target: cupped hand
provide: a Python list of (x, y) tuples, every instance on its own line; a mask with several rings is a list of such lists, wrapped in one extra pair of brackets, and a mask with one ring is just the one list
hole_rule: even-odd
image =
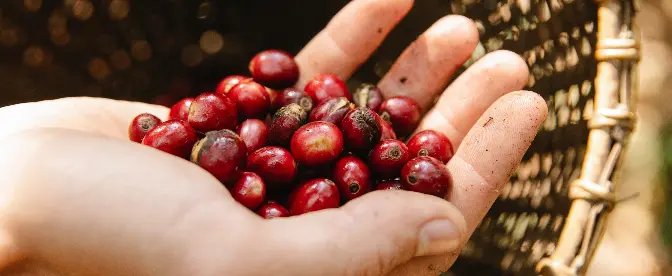
[[(442, 131), (453, 143), (457, 153), (447, 166), (454, 179), (454, 187), (445, 199), (404, 191), (380, 191), (369, 193), (337, 209), (325, 210), (294, 217), (264, 220), (235, 202), (227, 191), (217, 180), (194, 164), (151, 148), (127, 141), (127, 125), (136, 114), (150, 112), (166, 120), (168, 111), (165, 107), (95, 98), (69, 98), (10, 106), (0, 110), (0, 275), (292, 275), (437, 275), (448, 269), (517, 166), (545, 118), (547, 110), (544, 100), (534, 93), (521, 91), (528, 78), (527, 65), (514, 53), (499, 51), (484, 56), (444, 90), (452, 75), (468, 59), (478, 43), (477, 29), (471, 20), (458, 16), (447, 16), (438, 21), (406, 49), (379, 84), (386, 97), (397, 95), (411, 96), (422, 106), (426, 115), (419, 128)], [(317, 72), (330, 72), (346, 79), (360, 66), (411, 8), (413, 0), (357, 0), (349, 3), (296, 57), (302, 72), (298, 87), (302, 87)], [(437, 94), (441, 98), (435, 106), (430, 105)]]

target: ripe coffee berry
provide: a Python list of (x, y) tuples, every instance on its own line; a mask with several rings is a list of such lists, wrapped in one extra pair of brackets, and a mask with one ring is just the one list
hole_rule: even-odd
[(381, 126), (378, 119), (379, 115), (367, 108), (358, 108), (347, 113), (340, 124), (343, 135), (343, 137), (348, 149), (359, 154), (365, 154), (369, 152), (371, 148), (379, 142), (381, 138)]
[(288, 210), (284, 207), (278, 203), (273, 201), (270, 201), (260, 207), (257, 211), (258, 215), (265, 219), (269, 219), (281, 217), (289, 217), (290, 215)]
[(271, 101), (265, 86), (252, 81), (243, 81), (232, 88), (227, 95), (227, 96), (236, 103), (239, 118), (261, 118), (265, 117), (270, 108)]
[(284, 106), (294, 103), (300, 105), (305, 111), (310, 112), (313, 108), (314, 104), (312, 98), (299, 89), (293, 88), (287, 88), (282, 91), (279, 95), (274, 105), (275, 110), (282, 108)]
[(420, 108), (416, 102), (409, 97), (401, 96), (395, 96), (386, 100), (381, 104), (379, 112), (382, 118), (390, 122), (398, 137), (405, 137), (411, 134), (417, 127), (421, 118), (421, 113)]
[(338, 125), (340, 124), (343, 118), (349, 111), (354, 110), (355, 106), (348, 99), (344, 97), (340, 97), (334, 98), (325, 101), (313, 109), (311, 113), (310, 112), (309, 122), (318, 121), (323, 121), (332, 123)]
[(331, 180), (324, 178), (319, 178), (305, 182), (301, 185), (292, 193), (290, 201), (290, 214), (294, 216), (316, 211), (333, 208), (338, 208), (340, 204), (340, 193), (336, 184)]
[(261, 178), (257, 174), (250, 172), (241, 172), (230, 190), (232, 197), (241, 204), (251, 210), (255, 210), (264, 202), (266, 195), (266, 186)]
[(191, 98), (186, 98), (179, 101), (171, 107), (170, 113), (169, 114), (169, 118), (172, 120), (179, 120), (188, 121), (189, 110), (192, 102), (195, 99)]
[(447, 194), (452, 184), (452, 179), (445, 165), (440, 160), (428, 156), (412, 158), (403, 168), (401, 174), (401, 178), (403, 185), (406, 190), (432, 195), (444, 198)]
[(337, 126), (331, 123), (319, 121), (309, 123), (299, 128), (293, 136), (290, 143), (292, 155), (301, 164), (309, 166), (317, 166), (326, 164), (335, 161), (339, 156), (343, 150), (344, 145), (342, 133)]
[(203, 93), (195, 98), (190, 107), (188, 119), (189, 124), (197, 131), (203, 133), (225, 129), (234, 130), (238, 122), (238, 111), (235, 102), (222, 94), (210, 93)]
[(141, 143), (173, 155), (183, 158), (188, 158), (192, 148), (198, 139), (197, 135), (193, 128), (190, 125), (183, 121), (175, 120), (169, 120), (158, 125), (147, 133)]
[(342, 97), (346, 97), (350, 101), (352, 100), (351, 96), (344, 81), (337, 76), (333, 74), (325, 73), (327, 74), (319, 74), (313, 77), (307, 85), (305, 86), (304, 91), (310, 96), (311, 96), (315, 103), (319, 104), (323, 102), (332, 98)]
[(305, 124), (306, 124), (308, 116), (307, 111), (297, 104), (291, 104), (286, 106), (285, 106), (278, 110), (273, 117), (270, 127), (269, 134), (269, 142), (275, 145), (288, 146), (292, 137), (297, 130)]
[(240, 137), (234, 132), (226, 129), (218, 131), (213, 131), (206, 133), (205, 137), (196, 143), (193, 148), (191, 155), (191, 161), (198, 165), (210, 173), (224, 184), (228, 184), (235, 179), (236, 174), (240, 168), (244, 168), (246, 163), (247, 151), (247, 147)]
[(282, 89), (293, 86), (298, 81), (299, 75), (299, 68), (292, 55), (284, 51), (273, 49), (275, 50), (267, 50), (259, 53), (249, 62), (249, 70), (255, 81), (265, 86), (275, 89)]
[(371, 191), (371, 173), (365, 162), (354, 156), (346, 156), (337, 161), (333, 173), (333, 181), (337, 184), (342, 195), (346, 199), (351, 200)]
[(397, 139), (396, 132), (395, 134), (394, 130), (389, 122), (381, 118), (383, 117), (378, 116), (377, 119), (379, 120), (381, 127), (381, 141), (391, 139)]
[(251, 78), (245, 76), (239, 75), (233, 75), (225, 78), (221, 80), (217, 87), (215, 92), (219, 94), (227, 94), (233, 87), (241, 82)]
[(445, 164), (453, 157), (453, 148), (451, 142), (445, 134), (432, 130), (425, 130), (415, 134), (407, 143), (410, 155), (413, 157), (422, 156), (431, 156), (441, 161)]
[(267, 146), (259, 149), (253, 152), (248, 156), (247, 165), (247, 170), (258, 174), (265, 182), (269, 187), (274, 186), (280, 186), (279, 188), (292, 184), (297, 173), (297, 165), (294, 158), (289, 151), (281, 147), (271, 146)]
[(362, 84), (353, 94), (353, 100), (354, 104), (358, 107), (365, 107), (377, 112), (383, 100), (382, 94), (380, 90), (377, 86), (370, 84)]
[(262, 121), (258, 119), (249, 119), (244, 121), (239, 125), (237, 129), (237, 133), (241, 138), (247, 147), (247, 152), (251, 153), (262, 147), (266, 145), (269, 131), (269, 127)]
[(394, 179), (396, 180), (388, 180), (379, 182), (376, 187), (375, 190), (403, 190), (403, 186), (400, 180), (398, 179)]
[(154, 115), (148, 113), (144, 113), (135, 117), (132, 121), (129, 126), (128, 131), (129, 140), (137, 143), (141, 143), (146, 134), (151, 130), (161, 123), (160, 119)]
[(369, 155), (369, 162), (371, 169), (379, 179), (390, 179), (399, 176), (401, 170), (409, 159), (409, 153), (408, 148), (402, 141), (390, 139), (379, 142), (372, 150)]

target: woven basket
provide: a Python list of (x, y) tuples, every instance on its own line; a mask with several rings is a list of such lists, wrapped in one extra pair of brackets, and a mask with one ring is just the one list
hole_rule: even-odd
[[(531, 74), (527, 89), (540, 93), (548, 101), (549, 116), (521, 165), (473, 236), (459, 260), (447, 275), (583, 275), (599, 242), (609, 213), (615, 203), (613, 183), (623, 151), (634, 124), (634, 97), (636, 90), (636, 65), (639, 59), (639, 39), (632, 23), (637, 5), (629, 0), (473, 0), (417, 0), (413, 10), (376, 53), (348, 83), (353, 88), (361, 82), (375, 82), (382, 76), (402, 50), (437, 19), (451, 13), (462, 14), (477, 20), (482, 42), (465, 68), (489, 51), (507, 49), (519, 53), (528, 63)], [(260, 50), (276, 46), (296, 53), (348, 1), (174, 0), (169, 1), (87, 0), (1, 0), (0, 8), (0, 106), (66, 96), (97, 96), (169, 104), (180, 98), (211, 89), (223, 75), (245, 72), (247, 59)]]

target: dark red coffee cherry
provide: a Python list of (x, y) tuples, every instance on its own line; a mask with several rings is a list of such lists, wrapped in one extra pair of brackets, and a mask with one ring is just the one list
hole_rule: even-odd
[(342, 133), (337, 126), (331, 123), (319, 121), (309, 123), (299, 128), (293, 136), (290, 143), (292, 155), (301, 164), (309, 166), (317, 166), (326, 164), (335, 161), (339, 156), (343, 150), (344, 145)]
[(140, 144), (147, 133), (158, 125), (162, 123), (160, 119), (154, 115), (147, 113), (142, 113), (134, 118), (131, 122), (129, 126), (128, 131), (129, 140)]
[(289, 217), (290, 215), (288, 210), (283, 206), (278, 203), (273, 201), (270, 201), (260, 207), (257, 211), (258, 215), (265, 219), (269, 219), (283, 217)]
[(251, 210), (255, 210), (264, 202), (266, 195), (266, 186), (260, 176), (251, 172), (240, 172), (236, 181), (230, 190), (232, 197), (241, 204)]
[(382, 118), (390, 122), (398, 137), (405, 137), (411, 134), (415, 130), (419, 123), (421, 118), (421, 110), (417, 103), (411, 98), (403, 96), (395, 96), (386, 100), (381, 104), (379, 112)]
[(273, 146), (269, 146), (267, 147), (263, 147), (255, 151), (248, 156), (247, 166), (247, 170), (256, 173), (261, 176), (261, 177), (269, 187), (274, 186), (282, 188), (292, 184), (297, 173), (297, 165), (294, 158), (289, 151), (281, 147)]
[(292, 55), (284, 51), (273, 49), (258, 53), (251, 61), (249, 65), (249, 70), (255, 81), (265, 86), (275, 89), (284, 89), (295, 85), (299, 78), (299, 68)]
[(313, 108), (314, 104), (312, 98), (302, 91), (298, 89), (294, 88), (287, 88), (282, 91), (278, 96), (278, 98), (274, 106), (276, 110), (281, 108), (284, 106), (294, 103), (300, 105), (306, 112), (310, 112)]
[(269, 134), (269, 142), (274, 145), (280, 145), (285, 147), (289, 146), (291, 139), (295, 132), (307, 122), (308, 116), (307, 112), (302, 107), (297, 104), (292, 104), (285, 106), (278, 110), (273, 117), (270, 127)]
[(353, 95), (353, 100), (354, 104), (358, 107), (365, 107), (377, 112), (379, 108), (383, 101), (382, 93), (378, 87), (374, 85), (365, 83), (365, 84), (360, 85)]
[(304, 90), (309, 96), (311, 96), (315, 103), (319, 104), (323, 102), (332, 98), (342, 97), (346, 97), (349, 101), (353, 101), (344, 81), (334, 74), (326, 73), (324, 74), (319, 74), (313, 77), (305, 87)]
[(338, 208), (340, 204), (340, 193), (336, 184), (331, 180), (324, 178), (317, 178), (319, 179), (309, 180), (301, 185), (292, 193), (290, 201), (290, 215), (295, 216), (316, 211), (333, 208)]
[(142, 141), (142, 144), (149, 146), (173, 155), (183, 158), (188, 158), (192, 148), (198, 139), (197, 135), (193, 128), (190, 125), (183, 121), (175, 120), (169, 120), (158, 125), (148, 132)]
[(227, 95), (232, 100), (235, 102), (238, 110), (238, 114), (240, 118), (262, 118), (266, 116), (270, 108), (271, 102), (267, 88), (255, 82), (247, 80), (249, 81), (243, 81), (232, 88)]
[(319, 121), (323, 121), (333, 123), (339, 126), (344, 116), (350, 111), (355, 109), (355, 105), (348, 100), (347, 98), (343, 97), (339, 97), (337, 98), (333, 98), (323, 102), (312, 110), (309, 117), (309, 122)]
[(398, 140), (389, 139), (380, 142), (372, 149), (369, 155), (369, 163), (371, 169), (379, 179), (391, 179), (399, 176), (402, 169), (409, 159), (409, 154), (408, 147), (402, 142)]
[(240, 75), (233, 75), (225, 78), (221, 80), (217, 87), (215, 92), (219, 94), (227, 94), (233, 87), (241, 82), (252, 78)]
[(190, 107), (188, 119), (189, 124), (197, 131), (203, 133), (225, 129), (235, 130), (238, 120), (238, 110), (235, 102), (222, 94), (210, 93), (203, 93), (195, 98)]
[(237, 131), (238, 134), (247, 146), (248, 153), (251, 153), (262, 147), (266, 145), (269, 132), (269, 127), (262, 121), (258, 119), (249, 119), (244, 121), (238, 126)]
[(169, 117), (172, 120), (179, 120), (188, 121), (189, 110), (191, 105), (194, 99), (192, 98), (184, 98), (172, 106), (170, 110)]
[(392, 180), (386, 180), (378, 182), (377, 186), (376, 186), (375, 190), (404, 190), (403, 187), (402, 183), (399, 179), (396, 179)]
[(377, 120), (378, 119), (380, 123), (381, 127), (381, 141), (391, 139), (397, 139), (397, 136), (394, 130), (389, 122), (381, 118), (383, 117), (378, 116)]
[(413, 157), (422, 156), (430, 156), (442, 161), (444, 164), (451, 160), (454, 154), (452, 144), (449, 139), (445, 134), (432, 130), (425, 130), (415, 134), (407, 143), (410, 155)]
[(412, 158), (403, 168), (401, 174), (402, 182), (406, 190), (432, 195), (444, 198), (447, 194), (452, 185), (452, 179), (445, 165), (440, 160), (428, 156)]
[(198, 165), (210, 173), (224, 184), (230, 184), (231, 181), (235, 180), (236, 174), (239, 170), (245, 166), (247, 155), (247, 147), (240, 137), (234, 132), (226, 129), (218, 131), (214, 131), (206, 133), (205, 137), (196, 143), (193, 148), (191, 155), (191, 161)]
[(354, 156), (346, 156), (337, 161), (333, 174), (333, 181), (337, 184), (342, 195), (346, 200), (351, 200), (371, 191), (371, 173), (365, 162)]
[(367, 108), (358, 108), (353, 110), (352, 110), (346, 114), (340, 124), (343, 138), (348, 149), (353, 152), (364, 155), (370, 151), (372, 147), (380, 141), (381, 137), (381, 126), (378, 119), (379, 115), (373, 111)]

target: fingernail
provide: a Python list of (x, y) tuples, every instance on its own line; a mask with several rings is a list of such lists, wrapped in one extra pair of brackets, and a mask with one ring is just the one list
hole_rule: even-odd
[(416, 253), (416, 257), (423, 256), (435, 255), (449, 252), (457, 249), (461, 241), (461, 234), (457, 226), (451, 220), (435, 220), (424, 225), (420, 232), (418, 247)]

